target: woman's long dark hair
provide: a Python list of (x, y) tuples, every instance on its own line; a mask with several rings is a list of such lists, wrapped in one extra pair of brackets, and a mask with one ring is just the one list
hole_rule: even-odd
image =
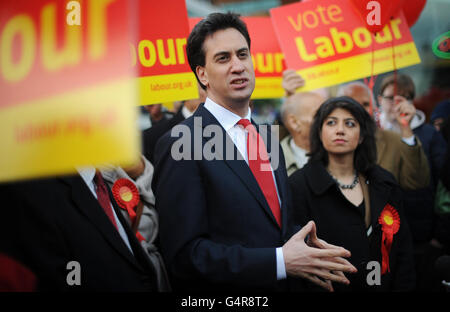
[(360, 138), (362, 139), (362, 143), (356, 148), (354, 156), (354, 166), (357, 171), (364, 174), (375, 165), (377, 156), (376, 151), (375, 134), (376, 126), (372, 118), (360, 104), (350, 97), (344, 96), (343, 97), (331, 98), (323, 103), (316, 113), (311, 127), (310, 138), (310, 145), (311, 149), (309, 155), (311, 161), (320, 160), (326, 167), (328, 164), (328, 153), (323, 146), (320, 135), (324, 121), (335, 109), (340, 108), (347, 110), (357, 121), (360, 127)]

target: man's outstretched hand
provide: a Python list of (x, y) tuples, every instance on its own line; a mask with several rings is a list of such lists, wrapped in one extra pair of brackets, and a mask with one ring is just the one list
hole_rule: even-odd
[[(317, 237), (315, 222), (309, 221), (301, 230), (291, 237), (282, 248), (285, 262), (286, 272), (290, 275), (304, 278), (330, 291), (334, 291), (331, 282), (337, 282), (347, 284), (351, 283), (342, 272), (356, 273), (358, 270), (343, 257), (351, 257), (350, 252), (343, 248), (329, 244)], [(308, 235), (308, 241), (304, 241)]]

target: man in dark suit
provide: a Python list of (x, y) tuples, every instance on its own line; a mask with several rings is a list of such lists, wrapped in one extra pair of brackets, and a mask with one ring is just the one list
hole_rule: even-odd
[[(0, 198), (2, 198), (2, 217), (0, 221), (0, 252), (23, 264), (36, 276), (37, 290), (52, 291), (150, 291), (156, 289), (155, 273), (144, 252), (121, 213), (109, 190), (94, 169), (81, 170), (79, 175), (4, 184), (0, 186)], [(101, 206), (109, 207), (108, 212)]]
[[(245, 25), (236, 14), (213, 13), (195, 26), (188, 39), (187, 52), (190, 65), (201, 85), (208, 92), (205, 104), (200, 106), (194, 114), (160, 139), (155, 150), (155, 172), (153, 186), (156, 197), (156, 207), (160, 215), (160, 231), (161, 249), (175, 290), (183, 289), (209, 291), (238, 290), (288, 290), (287, 276), (303, 277), (331, 290), (330, 280), (344, 283), (349, 282), (342, 273), (357, 270), (344, 257), (349, 257), (349, 252), (342, 248), (330, 245), (316, 237), (314, 223), (310, 222), (295, 235), (288, 218), (290, 202), (284, 159), (279, 143), (268, 140), (263, 144), (255, 127), (250, 118), (249, 100), (254, 88), (255, 78), (250, 52), (250, 39)], [(254, 155), (256, 141), (260, 144), (260, 150)], [(304, 242), (308, 234), (311, 247)]]

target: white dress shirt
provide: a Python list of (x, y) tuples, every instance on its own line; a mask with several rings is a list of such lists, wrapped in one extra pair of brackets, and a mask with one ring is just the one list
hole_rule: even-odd
[[(226, 109), (226, 108), (216, 103), (209, 98), (206, 98), (204, 106), (218, 121), (225, 130), (237, 148), (240, 153), (248, 165), (247, 146), (247, 131), (241, 126), (237, 125), (237, 122), (242, 119), (247, 119), (251, 122), (251, 111), (249, 107), (247, 115), (243, 118)], [(286, 278), (286, 273), (283, 253), (281, 247), (276, 248), (277, 272), (277, 278), (278, 280)], [(272, 174), (276, 188), (278, 198), (281, 208), (281, 202), (275, 177), (272, 168)]]
[(306, 155), (307, 153), (307, 151), (296, 145), (292, 137), (289, 140), (290, 147), (292, 151), (298, 168), (303, 168), (307, 163), (309, 159), (310, 158)]
[(181, 112), (184, 118), (186, 119), (193, 115), (195, 113), (190, 111), (183, 105), (181, 109)]
[[(77, 170), (84, 181), (92, 193), (97, 200), (97, 196), (95, 188), (96, 188), (94, 181), (95, 174), (96, 170), (94, 167), (87, 167), (83, 168), (77, 168)], [(128, 237), (120, 221), (117, 216), (115, 211), (111, 203), (110, 203), (118, 230), (119, 233), (126, 245), (133, 254), (132, 249), (129, 242)]]

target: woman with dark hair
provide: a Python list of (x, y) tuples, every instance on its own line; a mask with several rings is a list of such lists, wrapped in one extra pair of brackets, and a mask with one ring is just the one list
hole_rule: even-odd
[(348, 97), (331, 98), (323, 103), (316, 114), (311, 128), (310, 139), (311, 148), (310, 159), (307, 165), (290, 176), (289, 180), (292, 191), (293, 201), (292, 219), (295, 223), (304, 224), (311, 219), (317, 223), (318, 235), (331, 244), (342, 246), (351, 252), (350, 262), (358, 269), (358, 273), (348, 276), (350, 285), (332, 285), (336, 291), (402, 291), (412, 290), (415, 285), (415, 278), (411, 236), (402, 211), (403, 202), (400, 189), (394, 177), (387, 171), (376, 165), (375, 124), (371, 117), (359, 103)]

